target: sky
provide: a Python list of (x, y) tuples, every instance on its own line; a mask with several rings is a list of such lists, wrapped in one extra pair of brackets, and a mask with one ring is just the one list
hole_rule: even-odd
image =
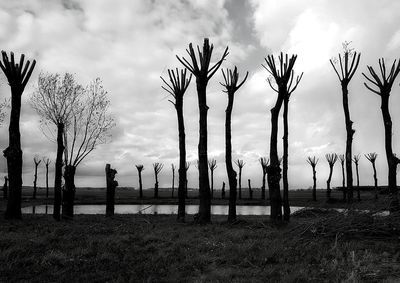
[[(24, 163), (23, 172), (23, 185), (32, 185), (34, 170), (33, 156), (46, 156), (53, 160), (49, 177), (52, 183), (56, 150), (56, 144), (45, 137), (39, 127), (39, 117), (29, 104), (29, 98), (37, 87), (37, 79), (40, 72), (59, 73), (71, 72), (83, 86), (100, 77), (111, 101), (110, 111), (116, 122), (110, 142), (99, 146), (77, 167), (76, 186), (105, 186), (105, 164), (110, 163), (118, 172), (117, 179), (120, 186), (138, 187), (136, 164), (144, 164), (143, 179), (144, 187), (154, 187), (153, 163), (162, 162), (164, 167), (159, 176), (160, 187), (170, 187), (172, 178), (171, 163), (178, 164), (179, 150), (176, 111), (168, 101), (171, 97), (162, 89), (160, 76), (167, 78), (167, 68), (182, 68), (175, 55), (188, 57), (185, 50), (190, 42), (201, 47), (205, 36), (214, 44), (213, 62), (217, 61), (225, 48), (229, 45), (229, 54), (222, 68), (238, 67), (241, 77), (249, 70), (249, 79), (236, 94), (232, 120), (233, 159), (243, 159), (246, 163), (243, 169), (242, 186), (247, 188), (247, 179), (251, 179), (253, 188), (261, 186), (262, 172), (258, 159), (269, 154), (270, 122), (270, 111), (276, 100), (276, 94), (267, 83), (268, 74), (261, 65), (268, 54), (290, 53), (299, 55), (294, 68), (297, 75), (304, 71), (303, 79), (289, 101), (289, 185), (291, 190), (312, 187), (312, 170), (305, 158), (315, 155), (319, 160), (317, 167), (317, 188), (325, 188), (329, 170), (325, 155), (332, 152), (345, 153), (345, 127), (340, 83), (328, 60), (342, 52), (342, 42), (349, 41), (354, 50), (361, 53), (360, 65), (349, 86), (349, 105), (354, 130), (353, 154), (360, 154), (360, 185), (373, 185), (372, 166), (363, 155), (370, 152), (377, 152), (378, 183), (387, 184), (387, 169), (384, 147), (384, 134), (379, 97), (365, 88), (362, 72), (367, 72), (367, 65), (378, 68), (378, 58), (384, 57), (389, 64), (400, 57), (400, 2), (395, 0), (354, 0), (350, 1), (308, 0), (201, 0), (197, 1), (179, 0), (136, 0), (85, 0), (81, 1), (63, 0), (0, 0), (0, 48), (37, 61), (36, 67), (22, 97), (21, 132)], [(210, 81), (207, 91), (208, 115), (208, 156), (217, 160), (214, 185), (218, 190), (227, 179), (224, 161), (224, 128), (227, 97), (219, 83), (224, 79), (219, 70)], [(194, 79), (185, 95), (184, 106), (187, 158), (192, 164), (189, 170), (189, 187), (197, 187), (198, 175), (196, 167), (198, 135), (198, 109), (196, 88)], [(393, 86), (391, 100), (394, 151), (399, 152), (400, 113), (396, 111), (400, 102), (399, 78)], [(8, 144), (8, 115), (0, 130), (0, 148), (6, 148)], [(5, 76), (0, 74), (0, 100), (11, 96)], [(341, 186), (341, 170), (338, 162), (334, 170), (332, 186)], [(0, 157), (0, 172), (3, 177), (6, 173), (6, 159)], [(44, 163), (39, 168), (39, 186), (44, 184)], [(280, 130), (278, 144), (281, 155), (282, 142)]]

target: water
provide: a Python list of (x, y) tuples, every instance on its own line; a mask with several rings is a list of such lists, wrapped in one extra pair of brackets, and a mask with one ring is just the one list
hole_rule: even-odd
[[(177, 205), (159, 205), (143, 204), (141, 205), (115, 205), (115, 214), (167, 214), (165, 215), (177, 214), (178, 209)], [(238, 205), (236, 208), (237, 215), (270, 215), (270, 206), (250, 206)], [(106, 205), (74, 205), (74, 214), (105, 214), (106, 209)], [(53, 214), (53, 205), (37, 205), (39, 206), (22, 207), (22, 213), (27, 214)], [(211, 205), (211, 213), (214, 215), (228, 215), (228, 205)], [(198, 213), (198, 205), (186, 205), (186, 213), (190, 215)], [(305, 207), (291, 207), (291, 212), (297, 211)]]

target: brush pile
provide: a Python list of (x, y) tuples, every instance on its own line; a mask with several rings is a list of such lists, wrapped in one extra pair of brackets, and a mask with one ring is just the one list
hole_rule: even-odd
[(379, 240), (392, 239), (396, 239), (400, 240), (400, 213), (392, 213), (390, 214), (386, 211), (368, 211), (346, 210), (340, 211), (321, 209), (305, 209), (296, 213), (295, 217), (301, 218), (308, 217), (289, 232), (301, 237), (319, 237), (330, 238), (361, 239)]

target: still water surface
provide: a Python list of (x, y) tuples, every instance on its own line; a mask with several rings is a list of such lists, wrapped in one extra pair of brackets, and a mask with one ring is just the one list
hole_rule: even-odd
[[(177, 214), (178, 209), (177, 205), (158, 205), (144, 204), (142, 205), (115, 205), (115, 214)], [(270, 215), (270, 206), (250, 206), (238, 205), (236, 207), (237, 215)], [(74, 214), (105, 214), (106, 206), (104, 205), (74, 205)], [(22, 213), (29, 214), (53, 214), (53, 205), (37, 205), (39, 206), (22, 207)], [(228, 205), (211, 205), (211, 213), (214, 215), (228, 215)], [(186, 213), (191, 215), (198, 213), (198, 205), (186, 205)], [(297, 211), (305, 207), (291, 207), (291, 212)]]

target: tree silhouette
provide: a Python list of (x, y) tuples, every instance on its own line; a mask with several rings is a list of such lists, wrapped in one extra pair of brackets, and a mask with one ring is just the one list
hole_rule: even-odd
[(179, 71), (177, 68), (175, 73), (173, 70), (168, 70), (170, 84), (161, 77), (162, 80), (166, 86), (162, 86), (162, 88), (171, 94), (174, 98), (175, 102), (169, 100), (174, 106), (176, 110), (178, 122), (179, 148), (180, 159), (179, 162), (179, 176), (178, 199), (178, 215), (177, 217), (178, 221), (184, 221), (185, 215), (185, 191), (187, 179), (186, 160), (185, 130), (184, 124), (183, 109), (183, 98), (186, 91), (190, 83), (192, 76), (186, 77), (187, 73), (186, 69)]
[(142, 199), (143, 197), (143, 193), (142, 180), (142, 176), (141, 174), (144, 169), (144, 166), (140, 164), (141, 165), (135, 165), (137, 169), (139, 178), (139, 198)]
[(266, 177), (267, 171), (268, 169), (269, 159), (268, 159), (265, 157), (261, 157), (259, 160), (260, 164), (261, 164), (263, 176), (262, 180), (261, 195), (261, 199), (265, 200), (265, 195)]
[(315, 156), (311, 157), (310, 156), (307, 158), (307, 162), (311, 165), (313, 172), (313, 188), (312, 195), (313, 201), (316, 201), (316, 171), (315, 169), (318, 162), (318, 160)]
[(238, 166), (239, 170), (239, 187), (238, 185), (239, 193), (239, 199), (242, 199), (242, 190), (241, 183), (242, 169), (245, 165), (246, 163), (242, 160), (239, 159), (234, 163)]
[(332, 153), (330, 154), (326, 154), (325, 156), (327, 161), (329, 165), (330, 171), (329, 176), (327, 182), (327, 201), (329, 202), (331, 199), (331, 189), (330, 185), (333, 172), (334, 165), (336, 162), (338, 158), (338, 156), (336, 153)]
[(49, 193), (48, 176), (48, 172), (49, 166), (51, 162), (49, 158), (44, 157), (43, 160), (44, 163), (46, 168), (46, 200), (48, 199)]
[(22, 95), (36, 64), (36, 60), (33, 60), (31, 65), (29, 59), (24, 65), (25, 54), (21, 55), (19, 63), (15, 62), (13, 51), (10, 54), (10, 61), (6, 52), (2, 50), (2, 59), (0, 59), (0, 66), (7, 79), (11, 89), (11, 111), (9, 127), (9, 146), (2, 152), (7, 160), (8, 175), (9, 181), (9, 196), (5, 216), (8, 219), (18, 219), (22, 218), (21, 209), (22, 169), (22, 155), (20, 131), (19, 122), (20, 124), (21, 100)]
[(34, 178), (33, 185), (34, 183), (33, 195), (33, 199), (36, 199), (37, 189), (37, 169), (38, 167), (41, 162), (42, 161), (35, 156), (34, 159), (35, 169)]
[(174, 164), (171, 164), (172, 174), (172, 180), (171, 195), (172, 199), (174, 196), (174, 192), (175, 186), (174, 188), (175, 178), (175, 170), (176, 168)]
[(221, 199), (225, 199), (225, 182), (223, 182), (221, 192)]
[(4, 180), (5, 180), (3, 187), (3, 199), (6, 200), (8, 199), (8, 177), (6, 176), (4, 176)]
[(374, 151), (373, 153), (369, 153), (364, 156), (371, 162), (373, 169), (374, 186), (375, 196), (376, 201), (378, 198), (378, 181), (376, 171), (375, 160), (376, 162), (377, 155)]
[(354, 155), (353, 158), (353, 162), (355, 163), (356, 169), (357, 185), (357, 200), (359, 201), (361, 200), (360, 193), (359, 176), (359, 166), (360, 154), (356, 155)]
[(249, 198), (252, 199), (253, 199), (253, 191), (251, 185), (251, 181), (252, 180), (248, 179), (248, 184), (249, 194)]
[(202, 52), (197, 45), (198, 56), (199, 58), (196, 57), (195, 51), (191, 43), (189, 45), (189, 49), (186, 50), (190, 57), (191, 63), (183, 57), (181, 58), (176, 56), (180, 63), (182, 63), (196, 78), (196, 82), (198, 98), (199, 116), (199, 141), (198, 148), (199, 170), (199, 198), (200, 200), (198, 218), (197, 219), (199, 223), (207, 223), (211, 222), (211, 201), (210, 188), (208, 174), (207, 132), (207, 115), (208, 111), (206, 90), (208, 82), (222, 64), (228, 54), (228, 48), (227, 46), (220, 60), (211, 67), (210, 66), (211, 58), (213, 50), (213, 45), (210, 46), (208, 38), (205, 37)]
[(75, 177), (76, 169), (81, 163), (99, 144), (103, 144), (107, 142), (109, 137), (109, 133), (111, 129), (115, 125), (113, 119), (108, 113), (110, 102), (107, 97), (107, 93), (103, 88), (101, 80), (97, 78), (85, 89), (77, 104), (74, 104), (74, 108), (71, 113), (70, 120), (66, 125), (66, 129), (64, 132), (64, 165), (65, 163), (64, 176), (65, 184), (63, 192), (62, 205), (62, 217), (66, 219), (71, 219), (73, 215), (75, 192)]
[[(281, 107), (285, 100), (287, 105), (290, 95), (296, 88), (301, 79), (302, 75), (297, 77), (293, 86), (294, 74), (293, 68), (297, 58), (297, 55), (293, 55), (289, 58), (288, 54), (283, 55), (282, 51), (278, 57), (278, 63), (276, 63), (273, 55), (268, 55), (265, 59), (267, 65), (262, 65), (271, 75), (277, 87), (277, 88), (274, 87), (270, 78), (267, 80), (270, 86), (278, 95), (275, 105), (271, 110), (271, 125), (270, 148), (270, 164), (268, 167), (268, 180), (271, 209), (271, 214), (270, 216), (273, 221), (278, 221), (282, 220), (282, 200), (280, 190), (280, 183), (281, 174), (280, 163), (277, 150), (278, 118)], [(290, 215), (290, 208), (288, 194), (287, 169), (287, 144), (288, 146), (287, 119), (284, 128), (284, 168), (285, 172), (284, 191), (284, 219), (289, 221)], [(287, 118), (287, 108), (286, 110), (286, 120)]]
[(106, 174), (106, 216), (109, 217), (114, 215), (115, 194), (115, 190), (118, 185), (118, 183), (115, 179), (115, 175), (117, 174), (117, 170), (113, 169), (112, 169), (110, 164), (106, 164), (105, 170)]
[(363, 73), (362, 73), (369, 83), (373, 84), (372, 88), (366, 83), (363, 84), (372, 92), (379, 95), (381, 98), (381, 110), (384, 122), (385, 136), (385, 149), (389, 171), (388, 176), (388, 185), (391, 199), (390, 208), (391, 211), (397, 211), (400, 209), (398, 195), (396, 173), (397, 166), (400, 162), (393, 152), (392, 145), (392, 122), (389, 110), (389, 99), (392, 86), (400, 71), (400, 61), (394, 60), (389, 72), (386, 68), (384, 59), (379, 59), (380, 77), (371, 66), (367, 66), (370, 76), (370, 77)]
[(187, 173), (189, 169), (191, 164), (190, 162), (186, 162), (185, 168), (186, 174), (185, 189), (185, 198), (188, 198), (188, 184)]
[(158, 175), (161, 171), (162, 170), (164, 165), (161, 163), (153, 163), (153, 167), (155, 176), (155, 180), (154, 193), (154, 198), (158, 198), (159, 183), (158, 182)]
[[(237, 172), (233, 169), (232, 160), (231, 125), (231, 118), (233, 109), (234, 97), (237, 90), (243, 85), (246, 80), (248, 76), (248, 71), (246, 75), (243, 80), (239, 84), (239, 74), (235, 65), (234, 70), (226, 69), (226, 74), (222, 68), (223, 79), (224, 77), (224, 83), (219, 83), (226, 89), (222, 91), (228, 94), (228, 104), (226, 109), (225, 128), (225, 160), (228, 178), (230, 195), (229, 193), (229, 204), (228, 221), (233, 223), (236, 219), (236, 209), (237, 187)], [(241, 197), (241, 188), (238, 195)]]
[(345, 160), (345, 155), (341, 154), (339, 155), (338, 156), (339, 160), (341, 164), (342, 172), (342, 188), (343, 196), (343, 200), (346, 201), (347, 191), (346, 192), (345, 179), (345, 172), (344, 168)]
[(347, 194), (347, 200), (352, 202), (353, 196), (353, 188), (352, 165), (352, 146), (353, 136), (355, 131), (352, 127), (353, 122), (351, 121), (348, 102), (348, 86), (358, 67), (360, 59), (360, 53), (358, 53), (349, 48), (350, 43), (346, 42), (343, 45), (344, 53), (344, 57), (342, 58), (341, 54), (338, 55), (338, 59), (340, 67), (340, 74), (339, 74), (336, 60), (336, 66), (332, 59), (329, 60), (341, 84), (342, 92), (343, 107), (344, 111), (345, 118), (346, 132), (346, 153), (345, 157), (346, 165), (346, 170), (347, 186), (346, 190)]
[(212, 159), (208, 161), (209, 168), (211, 173), (211, 199), (213, 199), (214, 189), (214, 171), (217, 167), (217, 164), (215, 159)]
[[(57, 145), (57, 151), (55, 165), (54, 195), (53, 216), (56, 221), (60, 220), (61, 216), (62, 182), (63, 154), (65, 149), (64, 138), (65, 130), (72, 121), (73, 114), (72, 111), (79, 108), (79, 99), (83, 94), (84, 90), (82, 86), (76, 82), (72, 74), (67, 73), (62, 77), (58, 74), (50, 74), (40, 73), (38, 80), (38, 86), (30, 99), (30, 103), (40, 117), (41, 129), (45, 136), (51, 140), (56, 139)], [(57, 132), (55, 139), (52, 128), (55, 127)]]

